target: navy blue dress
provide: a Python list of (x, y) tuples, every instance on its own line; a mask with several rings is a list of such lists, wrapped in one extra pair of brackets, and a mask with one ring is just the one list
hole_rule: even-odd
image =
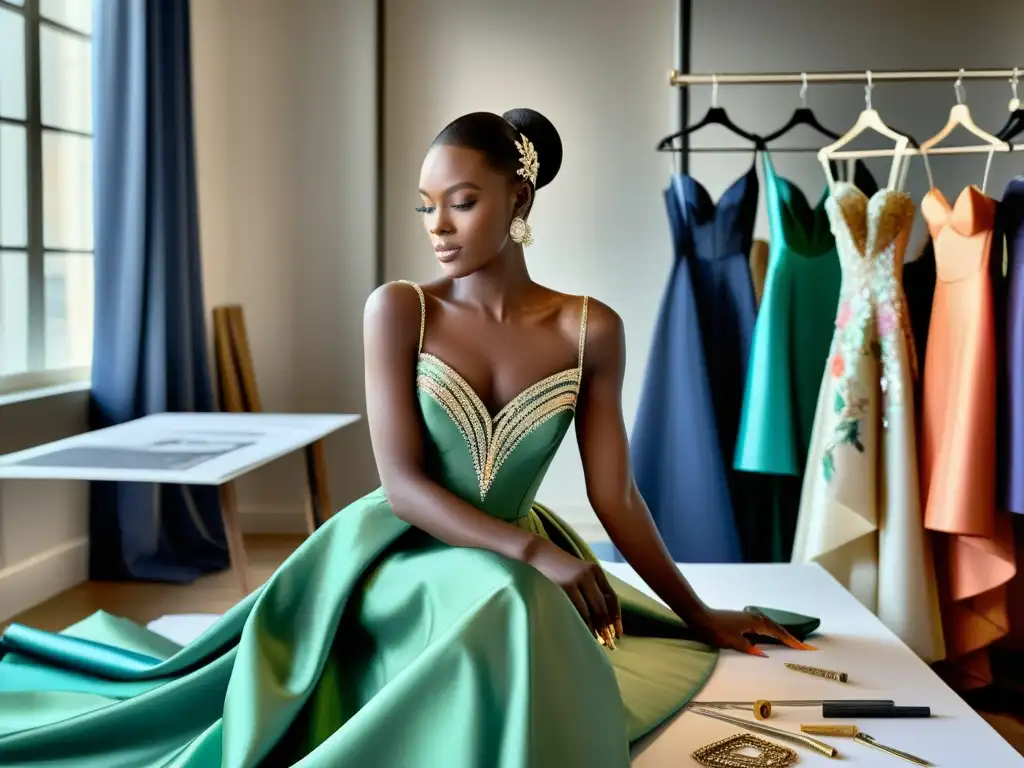
[(670, 279), (663, 296), (631, 442), (631, 455), (637, 484), (675, 562), (743, 562), (734, 509), (755, 504), (749, 476), (731, 469), (757, 307), (749, 265), (759, 190), (755, 165), (751, 169), (727, 190), (716, 205), (702, 185), (689, 175), (674, 175), (665, 196), (673, 238), (675, 258)]
[[(1002, 276), (1003, 254), (997, 251), (992, 258), (994, 292), (997, 302), (999, 336), (997, 342), (1004, 351), (999, 357), (1001, 366), (999, 381), (1000, 431), (999, 472), (1001, 501), (1004, 508), (1019, 514), (1024, 513), (1024, 177), (1016, 177), (1009, 182), (999, 206), (999, 229), (1005, 238), (1007, 271), (1006, 277)], [(995, 247), (1000, 246), (997, 237)]]

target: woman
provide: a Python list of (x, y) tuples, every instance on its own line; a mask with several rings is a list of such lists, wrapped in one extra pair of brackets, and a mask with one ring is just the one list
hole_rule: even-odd
[[(599, 302), (557, 293), (530, 281), (523, 255), (535, 191), (555, 178), (562, 148), (554, 126), (534, 111), (520, 111), (466, 114), (445, 128), (431, 146), (420, 174), (421, 215), (445, 277), (426, 286), (392, 283), (375, 290), (365, 306), (367, 413), (383, 487), (336, 514), (292, 555), (268, 581), (190, 645), (180, 648), (129, 623), (99, 613), (59, 636), (14, 626), (3, 637), (9, 655), (0, 665), (0, 764), (63, 766), (311, 766), (491, 768), (581, 765), (598, 768), (629, 765), (629, 744), (664, 721), (700, 689), (715, 665), (717, 645), (762, 655), (745, 635), (771, 635), (794, 647), (805, 647), (767, 619), (707, 607), (696, 597), (666, 553), (631, 477), (620, 405), (624, 350), (620, 318)], [(565, 523), (532, 499), (574, 413), (590, 500), (618, 549), (672, 610), (605, 576), (585, 544)]]

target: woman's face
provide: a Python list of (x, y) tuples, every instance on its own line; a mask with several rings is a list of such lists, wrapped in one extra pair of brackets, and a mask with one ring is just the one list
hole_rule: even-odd
[(417, 210), (421, 213), (437, 259), (447, 276), (453, 278), (466, 276), (484, 267), (510, 244), (509, 227), (524, 194), (523, 185), (511, 185), (505, 177), (488, 166), (482, 153), (475, 150), (436, 144), (428, 153), (422, 166), (419, 184), (422, 205)]

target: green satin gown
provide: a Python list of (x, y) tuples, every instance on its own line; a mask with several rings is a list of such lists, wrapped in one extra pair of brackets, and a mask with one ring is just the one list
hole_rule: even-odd
[[(0, 641), (7, 654), (0, 663), (0, 765), (95, 768), (344, 767), (514, 768), (617, 767), (630, 764), (629, 745), (676, 713), (700, 689), (716, 665), (717, 651), (688, 638), (684, 624), (658, 603), (614, 579), (623, 607), (625, 635), (613, 652), (597, 644), (563, 591), (531, 567), (486, 551), (447, 546), (396, 518), (380, 488), (338, 512), (290, 556), (264, 585), (238, 603), (200, 637), (183, 647), (124, 619), (100, 612), (57, 634), (13, 624)], [(587, 305), (584, 298), (579, 366), (532, 385), (492, 418), (472, 388), (444, 362), (422, 351), (422, 326), (416, 387), (426, 433), (427, 470), (437, 482), (489, 514), (547, 537), (581, 558), (596, 559), (581, 539), (551, 511), (533, 501), (542, 477), (572, 421), (581, 376)]]

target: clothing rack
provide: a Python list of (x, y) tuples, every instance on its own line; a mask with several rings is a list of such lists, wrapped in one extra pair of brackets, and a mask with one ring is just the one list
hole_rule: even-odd
[(954, 81), (958, 78), (965, 80), (999, 80), (1017, 81), (1024, 72), (1015, 66), (1011, 69), (959, 70), (920, 70), (874, 71), (762, 73), (682, 73), (674, 69), (670, 71), (669, 82), (671, 86), (684, 87), (695, 85), (780, 85), (809, 83), (832, 83), (867, 84), (870, 77), (871, 83), (890, 82)]
[[(1012, 86), (1015, 99), (1022, 70), (1016, 66), (1011, 69), (947, 70), (844, 71), (828, 72), (722, 73), (690, 73), (672, 69), (669, 74), (669, 85), (684, 88), (695, 85), (711, 85), (713, 89), (712, 103), (717, 105), (717, 92), (721, 85), (779, 85), (800, 84), (804, 93), (810, 83), (839, 84), (864, 84), (870, 98), (870, 90), (879, 82), (925, 82), (954, 81), (958, 89), (964, 80), (994, 80), (1005, 79)], [(749, 147), (713, 147), (687, 148), (686, 153), (744, 153), (752, 151)], [(837, 153), (837, 157), (846, 158), (888, 156), (889, 150), (863, 150)], [(928, 154), (939, 154), (989, 151), (985, 146), (968, 149), (931, 149)], [(772, 152), (805, 152), (810, 150), (794, 148), (777, 148)], [(1024, 144), (1008, 145), (1003, 151), (1024, 151)], [(904, 155), (916, 156), (922, 153), (915, 148), (906, 148)]]

